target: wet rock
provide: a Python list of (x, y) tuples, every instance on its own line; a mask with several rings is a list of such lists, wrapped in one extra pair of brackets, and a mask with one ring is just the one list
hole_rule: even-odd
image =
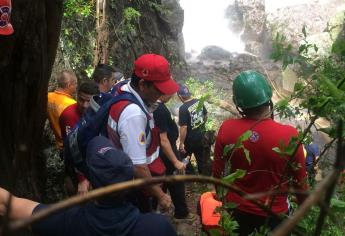
[[(203, 59), (218, 60), (227, 60), (231, 57), (231, 53), (220, 47), (216, 46), (208, 46), (204, 48), (203, 48), (200, 55), (199, 54), (198, 59), (205, 60)], [(217, 64), (220, 64), (222, 62), (217, 62)]]

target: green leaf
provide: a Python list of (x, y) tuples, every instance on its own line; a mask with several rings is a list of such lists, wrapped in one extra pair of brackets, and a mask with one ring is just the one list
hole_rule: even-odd
[(225, 146), (223, 152), (223, 157), (229, 155), (227, 154), (231, 153), (234, 148), (235, 145), (233, 144), (229, 144)]
[(237, 169), (235, 172), (229, 175), (222, 178), (222, 182), (223, 181), (228, 184), (231, 184), (232, 183), (237, 179), (244, 177), (246, 173), (246, 171), (241, 169)]
[(301, 44), (303, 45), (300, 45), (298, 52), (299, 50), (299, 53), (301, 53), (306, 49), (306, 45), (305, 44)]
[(345, 202), (341, 200), (334, 198), (332, 198), (331, 201), (331, 207), (333, 211), (342, 212), (344, 212), (345, 210)]
[(234, 148), (239, 148), (242, 143), (250, 138), (252, 134), (252, 131), (250, 130), (248, 130), (240, 136), (237, 140)]
[(324, 85), (328, 88), (328, 90), (331, 94), (333, 96), (338, 99), (341, 99), (343, 96), (343, 92), (337, 88), (337, 87), (332, 81), (325, 77), (322, 77), (321, 81), (323, 84)]
[(304, 87), (302, 83), (298, 82), (296, 83), (295, 83), (294, 87), (294, 91), (297, 92), (303, 89)]
[(273, 151), (279, 155), (283, 155), (284, 154), (282, 150), (278, 147), (276, 147), (272, 148)]
[(227, 202), (223, 203), (223, 208), (228, 209), (234, 209), (239, 205), (237, 203), (233, 202)]
[(244, 148), (243, 150), (246, 158), (249, 164), (251, 164), (251, 161), (250, 154), (249, 150)]
[(305, 39), (307, 36), (306, 30), (306, 26), (305, 24), (302, 28), (302, 32)]
[(216, 228), (212, 228), (208, 230), (208, 233), (212, 236), (222, 236), (223, 234), (223, 232), (219, 229)]

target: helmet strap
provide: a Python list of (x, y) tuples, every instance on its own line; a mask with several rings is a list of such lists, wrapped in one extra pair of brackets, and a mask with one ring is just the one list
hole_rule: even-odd
[(243, 111), (237, 106), (236, 107), (236, 108), (239, 113), (242, 117), (245, 117), (245, 115)]
[(269, 104), (271, 115), (271, 119), (274, 120), (274, 112), (273, 108), (274, 108), (272, 100), (271, 101), (270, 99)]

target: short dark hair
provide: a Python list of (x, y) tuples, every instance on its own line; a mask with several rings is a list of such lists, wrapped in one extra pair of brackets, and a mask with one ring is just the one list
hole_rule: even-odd
[(78, 91), (78, 95), (80, 92), (90, 95), (96, 95), (100, 93), (98, 85), (93, 81), (86, 81), (84, 82), (79, 86)]
[(102, 79), (106, 78), (110, 78), (115, 71), (114, 68), (106, 64), (98, 64), (95, 69), (93, 73), (92, 78), (96, 83), (100, 83)]
[[(131, 86), (132, 86), (136, 88), (138, 88), (139, 84), (139, 81), (142, 79), (140, 78), (133, 73), (131, 77), (131, 83), (130, 81)], [(151, 81), (145, 81), (144, 79), (144, 83), (148, 86), (153, 86), (153, 82)]]

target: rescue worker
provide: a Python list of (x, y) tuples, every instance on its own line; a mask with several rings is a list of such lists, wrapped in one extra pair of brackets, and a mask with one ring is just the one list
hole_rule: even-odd
[[(213, 176), (220, 178), (233, 172), (238, 169), (246, 170), (246, 175), (242, 178), (237, 179), (234, 184), (245, 193), (252, 194), (270, 191), (271, 190), (281, 190), (283, 193), (274, 197), (270, 196), (263, 197), (258, 200), (272, 209), (273, 213), (280, 214), (288, 214), (288, 194), (284, 193), (291, 186), (300, 191), (306, 190), (306, 174), (304, 154), (302, 145), (299, 146), (296, 154), (293, 158), (291, 165), (298, 168), (288, 168), (288, 172), (285, 173), (290, 156), (281, 156), (276, 153), (272, 149), (276, 147), (281, 147), (282, 143), (287, 146), (292, 137), (298, 137), (298, 132), (294, 127), (281, 124), (273, 120), (272, 115), (273, 104), (271, 99), (272, 95), (272, 90), (263, 75), (254, 71), (243, 71), (235, 79), (233, 83), (233, 100), (242, 117), (239, 119), (229, 119), (223, 122), (220, 128), (216, 139), (215, 150), (215, 157), (213, 165)], [(268, 227), (272, 229), (280, 223), (279, 219), (273, 217), (269, 217), (267, 213), (252, 203), (233, 192), (229, 191), (226, 196), (226, 201), (235, 203), (238, 206), (232, 211), (232, 215), (239, 224), (238, 235), (248, 235), (257, 230), (268, 222)], [(228, 145), (235, 144), (240, 136), (249, 130), (251, 133), (249, 139), (243, 142), (244, 148), (249, 151), (249, 160), (247, 160), (244, 150), (239, 148), (230, 153), (224, 154), (224, 150)], [(297, 201), (300, 205), (305, 198), (301, 195), (297, 195)], [(230, 161), (231, 170), (225, 170), (226, 162)], [(281, 183), (284, 174), (286, 179)], [(231, 160), (228, 159), (231, 154)]]
[[(106, 235), (129, 236), (139, 236), (143, 235), (158, 236), (164, 235), (169, 236), (176, 236), (176, 232), (165, 216), (151, 213), (145, 214), (140, 214), (139, 210), (130, 203), (124, 199), (123, 195), (118, 194), (116, 195), (109, 195), (98, 200), (63, 210), (44, 219), (32, 225), (31, 228), (34, 233), (39, 235), (60, 236), (101, 236)], [(93, 188), (100, 188), (112, 184), (119, 183), (133, 179), (133, 164), (128, 156), (120, 150), (116, 149), (106, 137), (101, 136), (97, 136), (90, 141), (87, 148), (86, 163), (88, 170), (88, 177)], [(50, 206), (23, 198), (18, 198), (12, 195), (9, 218), (15, 220), (24, 219)], [(7, 215), (7, 206), (10, 193), (4, 189), (0, 187), (0, 215)]]
[[(160, 156), (166, 168), (166, 175), (172, 175), (176, 172), (182, 173), (185, 171), (186, 165), (180, 161), (181, 157), (179, 155), (177, 148), (176, 142), (178, 138), (178, 128), (169, 110), (165, 104), (171, 99), (172, 95), (164, 95), (157, 101), (159, 105), (156, 110), (153, 112), (155, 123), (159, 129), (160, 135)], [(174, 221), (183, 220), (194, 220), (195, 216), (190, 213), (186, 203), (185, 190), (185, 186), (183, 182), (179, 183), (166, 183), (165, 188), (169, 190), (175, 209), (174, 210)]]
[[(137, 59), (134, 63), (134, 71), (129, 83), (125, 84), (119, 88), (120, 92), (127, 92), (133, 94), (140, 105), (126, 101), (121, 101), (112, 105), (109, 112), (108, 127), (107, 126), (108, 137), (112, 140), (116, 147), (121, 148), (131, 159), (134, 165), (134, 174), (136, 178), (148, 178), (159, 175), (164, 175), (165, 167), (159, 156), (159, 135), (157, 127), (155, 127), (152, 112), (157, 107), (156, 100), (164, 94), (173, 94), (177, 92), (178, 86), (171, 76), (169, 63), (163, 56), (155, 54), (144, 54)], [(147, 212), (152, 210), (152, 197), (158, 200), (158, 204), (164, 209), (168, 209), (171, 204), (171, 199), (169, 195), (163, 192), (159, 185), (153, 185), (145, 189), (145, 193), (141, 191), (133, 195), (133, 201), (139, 207), (142, 212)]]
[[(210, 157), (206, 152), (203, 144), (203, 140), (205, 132), (205, 124), (207, 120), (207, 111), (204, 105), (200, 110), (199, 107), (199, 99), (193, 98), (187, 86), (180, 84), (177, 94), (180, 99), (183, 103), (179, 109), (179, 115), (178, 122), (180, 127), (179, 132), (179, 151), (186, 156), (190, 156), (194, 154), (197, 164), (199, 174), (207, 175), (211, 175), (211, 167), (206, 165), (207, 162), (206, 157)], [(194, 171), (190, 163), (187, 166), (187, 174), (194, 174)]]
[(100, 92), (105, 93), (111, 92), (110, 91), (117, 81), (116, 80), (115, 73), (115, 69), (112, 67), (106, 64), (98, 64), (95, 69), (92, 75), (92, 79), (98, 84)]
[[(65, 108), (61, 115), (60, 114), (59, 123), (61, 130), (62, 137), (64, 140), (71, 130), (75, 127), (86, 110), (89, 106), (90, 100), (94, 95), (98, 95), (99, 93), (98, 85), (92, 81), (88, 81), (81, 84), (78, 89), (77, 96), (77, 102)], [(75, 172), (73, 168), (69, 166), (65, 162), (66, 168), (66, 173), (71, 179), (73, 185), (77, 187), (77, 194), (83, 194), (87, 192), (90, 186), (89, 182), (84, 176), (84, 175), (78, 172)], [(70, 192), (73, 193), (75, 192), (75, 189), (71, 186)]]
[(61, 132), (61, 128), (59, 123), (60, 117), (63, 111), (69, 106), (76, 103), (73, 97), (75, 95), (77, 87), (77, 78), (73, 71), (67, 70), (63, 70), (59, 75), (57, 79), (57, 89), (53, 92), (48, 92), (48, 101), (47, 108), (48, 118), (52, 129), (54, 133), (57, 145), (60, 151), (62, 152), (63, 146), (63, 141)]

